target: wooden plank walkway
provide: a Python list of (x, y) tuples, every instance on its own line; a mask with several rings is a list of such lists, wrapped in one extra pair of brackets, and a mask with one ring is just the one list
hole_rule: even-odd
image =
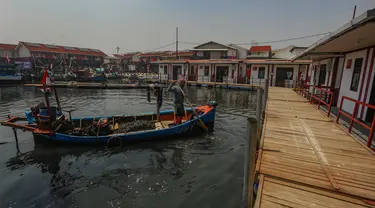
[(284, 88), (270, 88), (258, 159), (256, 169), (261, 179), (255, 206), (266, 207), (374, 207), (375, 195), (375, 153), (365, 145), (347, 133), (307, 101), (292, 90)]

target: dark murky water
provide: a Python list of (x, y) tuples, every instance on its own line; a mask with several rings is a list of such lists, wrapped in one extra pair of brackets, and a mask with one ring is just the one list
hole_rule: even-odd
[[(0, 207), (102, 207), (238, 207), (241, 203), (244, 150), (246, 127), (245, 117), (253, 113), (256, 96), (250, 92), (219, 89), (189, 88), (189, 96), (192, 103), (204, 104), (211, 98), (215, 98), (219, 102), (214, 132), (208, 139), (205, 136), (164, 141), (132, 144), (125, 147), (67, 147), (35, 146), (31, 133), (18, 131), (19, 143), (19, 153), (17, 150), (12, 129), (0, 126), (1, 137), (0, 142)], [(155, 111), (155, 99), (150, 104), (146, 100), (146, 90), (96, 90), (60, 89), (59, 94), (63, 105), (76, 105), (79, 109), (72, 115), (77, 117), (81, 116), (127, 114)], [(37, 89), (18, 87), (0, 88), (0, 117), (2, 121), (9, 114), (21, 115), (26, 107), (44, 99)], [(164, 100), (163, 109), (171, 109), (171, 96), (169, 100)]]

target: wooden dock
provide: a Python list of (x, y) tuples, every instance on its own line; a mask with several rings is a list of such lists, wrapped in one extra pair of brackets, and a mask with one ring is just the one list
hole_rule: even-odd
[(345, 131), (329, 118), (324, 115), (306, 100), (290, 89), (282, 88), (269, 88), (268, 100), (256, 166), (259, 182), (254, 207), (375, 207), (375, 153), (360, 141)]

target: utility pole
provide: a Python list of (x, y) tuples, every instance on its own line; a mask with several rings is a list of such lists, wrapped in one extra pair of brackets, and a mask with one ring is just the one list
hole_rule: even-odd
[(118, 55), (119, 53), (120, 47), (117, 46), (116, 48), (117, 52)]
[(176, 60), (178, 60), (178, 27), (176, 27)]

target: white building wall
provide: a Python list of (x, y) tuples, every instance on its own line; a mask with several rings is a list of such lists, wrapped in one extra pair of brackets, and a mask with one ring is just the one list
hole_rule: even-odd
[[(363, 88), (361, 101), (364, 102), (369, 103), (370, 97), (371, 97), (371, 93), (375, 93), (371, 91), (372, 89), (372, 85), (374, 84), (375, 64), (374, 62), (372, 69), (371, 74), (369, 74), (371, 65), (371, 60), (374, 55), (375, 51), (373, 50), (371, 50), (369, 56), (369, 60), (365, 76), (364, 84)], [(367, 110), (369, 108), (365, 107), (364, 110), (362, 119), (364, 120), (366, 118)], [(368, 87), (367, 96), (366, 96), (365, 95), (367, 86), (367, 82), (368, 78), (370, 78), (370, 82)], [(361, 113), (361, 110), (358, 112)], [(365, 100), (365, 96), (366, 98)], [(359, 115), (361, 115), (360, 113)]]
[[(342, 75), (342, 79), (340, 87), (339, 99), (338, 100), (340, 105), (340, 103), (343, 95), (344, 96), (350, 97), (357, 100), (359, 97), (360, 90), (361, 86), (362, 78), (364, 75), (364, 70), (366, 58), (366, 54), (367, 50), (363, 50), (361, 51), (355, 52), (347, 54), (346, 55), (344, 63), (344, 67)], [(359, 81), (359, 86), (357, 91), (351, 91), (350, 88), (354, 66), (355, 59), (357, 59), (358, 58), (363, 58), (363, 62), (360, 76)], [(342, 109), (350, 113), (353, 113), (353, 111), (355, 103), (350, 101), (345, 100), (343, 104)], [(346, 68), (347, 62), (350, 59), (352, 59), (352, 63), (350, 67), (351, 68)], [(369, 63), (367, 66), (369, 67)]]
[(287, 48), (278, 50), (279, 51), (275, 51), (271, 52), (274, 53), (273, 58), (285, 59), (289, 59), (293, 56), (292, 55), (290, 51), (290, 47)]
[[(265, 78), (269, 77), (268, 70), (269, 72), (268, 67), (268, 65), (262, 65), (252, 64), (251, 67), (251, 71), (252, 69), (251, 73), (250, 82), (254, 84), (255, 85), (263, 85), (264, 83), (264, 79), (258, 78), (259, 73), (259, 69), (260, 67), (264, 67), (265, 69)], [(254, 70), (255, 66), (258, 69)], [(271, 71), (271, 67), (270, 65), (270, 69)]]
[(237, 58), (240, 59), (246, 59), (248, 54), (248, 50), (242, 50), (238, 49), (237, 52)]
[(251, 52), (251, 55), (248, 57), (255, 58), (268, 58), (269, 56), (269, 52)]
[(306, 49), (302, 48), (296, 48), (291, 51), (291, 55), (292, 57), (297, 56), (302, 54)]
[(340, 88), (341, 84), (341, 79), (343, 70), (344, 62), (345, 59), (343, 58), (339, 58), (339, 62), (337, 72), (336, 78), (335, 85), (334, 87), (336, 88)]
[(19, 44), (17, 50), (18, 56), (21, 57), (30, 57), (31, 55), (30, 51), (23, 45), (21, 44)]
[[(168, 80), (168, 68), (168, 64), (159, 64), (159, 71), (158, 75), (160, 80), (164, 81)], [(164, 68), (165, 67), (167, 67), (167, 69), (166, 74)]]
[(216, 51), (211, 51), (210, 54), (210, 59), (221, 59), (221, 56), (222, 52)]
[(236, 57), (237, 55), (237, 50), (231, 49), (230, 48), (227, 52), (227, 57), (232, 57), (232, 56)]

